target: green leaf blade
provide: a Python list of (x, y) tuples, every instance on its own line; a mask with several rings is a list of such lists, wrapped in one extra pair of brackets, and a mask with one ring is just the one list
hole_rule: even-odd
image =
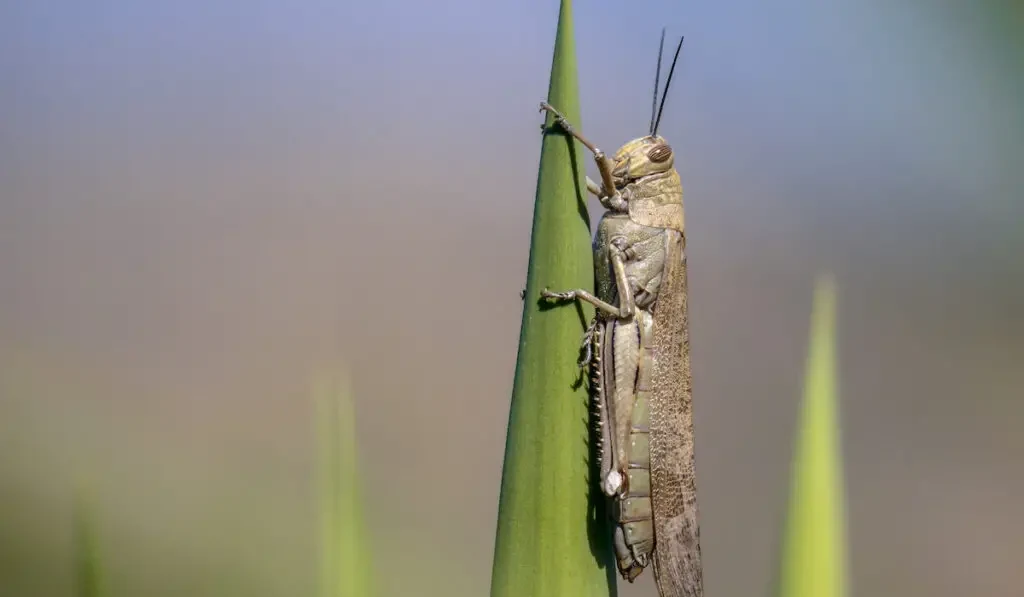
[[(593, 505), (590, 466), (587, 387), (576, 363), (583, 333), (594, 313), (589, 305), (542, 306), (538, 301), (543, 288), (559, 291), (581, 288), (594, 291), (592, 242), (586, 202), (582, 146), (560, 131), (546, 133), (542, 142), (523, 318), (507, 435), (491, 586), (491, 597), (537, 597), (594, 596), (614, 594), (614, 579), (602, 507)], [(572, 20), (571, 1), (561, 1), (548, 97), (544, 98), (575, 126), (581, 126)], [(549, 114), (545, 124), (554, 122)]]
[(355, 413), (349, 380), (346, 375), (320, 377), (315, 387), (318, 451), (319, 455), (318, 472), (319, 481), (320, 571), (319, 594), (323, 597), (368, 597), (373, 594), (372, 561), (370, 546), (366, 531), (357, 459)]
[(835, 287), (830, 277), (819, 281), (816, 288), (803, 400), (793, 465), (790, 500), (783, 546), (778, 591), (779, 597), (846, 597), (848, 590), (846, 572), (846, 538), (842, 464), (839, 428), (835, 346), (836, 342)]
[(92, 500), (91, 492), (83, 482), (79, 482), (75, 497), (75, 540), (76, 572), (75, 593), (77, 597), (103, 597), (107, 595), (105, 578), (101, 560), (95, 511)]

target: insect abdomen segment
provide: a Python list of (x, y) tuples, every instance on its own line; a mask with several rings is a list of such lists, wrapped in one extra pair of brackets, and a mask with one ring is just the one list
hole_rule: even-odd
[[(653, 323), (649, 314), (640, 311), (636, 318), (628, 322), (612, 320), (604, 323), (605, 334), (595, 334), (595, 353), (603, 355), (603, 359), (595, 363), (595, 380), (605, 380), (594, 392), (598, 410), (602, 412), (602, 454), (606, 455), (601, 464), (602, 480), (606, 481), (612, 473), (622, 474), (622, 487), (612, 501), (614, 528), (614, 544), (619, 571), (629, 580), (634, 580), (648, 564), (655, 545), (650, 483), (649, 404), (653, 358), (650, 339)], [(601, 346), (602, 337), (607, 343), (607, 335), (612, 335), (612, 341)], [(605, 492), (615, 488), (605, 481)]]

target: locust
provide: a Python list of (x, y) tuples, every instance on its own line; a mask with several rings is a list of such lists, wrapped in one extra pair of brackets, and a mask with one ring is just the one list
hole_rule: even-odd
[(540, 300), (555, 302), (585, 301), (595, 306), (595, 317), (584, 335), (580, 367), (590, 367), (592, 407), (597, 428), (600, 489), (609, 501), (613, 547), (619, 574), (631, 583), (651, 564), (660, 597), (702, 597), (703, 585), (695, 475), (687, 295), (687, 269), (682, 186), (671, 147), (657, 131), (682, 42), (681, 37), (658, 104), (659, 80), (664, 42), (664, 29), (659, 48), (649, 135), (626, 142), (611, 159), (576, 130), (555, 107), (541, 101), (540, 109), (553, 115), (553, 123), (593, 153), (602, 183), (586, 178), (587, 190), (596, 196), (605, 210), (594, 237), (595, 295), (582, 289), (554, 292), (544, 288)]

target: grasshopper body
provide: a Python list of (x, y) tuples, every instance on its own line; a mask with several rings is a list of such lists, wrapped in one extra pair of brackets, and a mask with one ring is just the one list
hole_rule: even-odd
[(543, 102), (540, 109), (553, 113), (555, 124), (574, 136), (594, 153), (602, 180), (600, 185), (587, 178), (588, 190), (598, 196), (605, 209), (594, 240), (596, 296), (581, 290), (541, 293), (547, 300), (584, 300), (597, 306), (595, 318), (586, 334), (584, 363), (591, 367), (593, 404), (600, 433), (600, 486), (610, 502), (614, 531), (613, 544), (620, 574), (631, 582), (651, 563), (661, 597), (701, 597), (703, 593), (696, 496), (687, 311), (687, 283), (682, 188), (671, 147), (656, 132), (660, 114), (652, 115), (650, 134), (626, 143), (611, 160), (571, 127), (554, 108)]

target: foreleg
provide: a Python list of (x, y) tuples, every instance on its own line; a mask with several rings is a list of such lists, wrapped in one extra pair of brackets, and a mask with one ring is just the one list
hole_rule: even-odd
[(575, 130), (562, 114), (553, 107), (545, 102), (541, 102), (540, 107), (541, 111), (547, 111), (553, 114), (555, 124), (578, 140), (589, 150), (594, 154), (595, 161), (602, 178), (602, 188), (598, 189), (596, 184), (588, 180), (588, 190), (601, 198), (607, 198), (609, 205), (619, 208), (624, 206), (625, 202), (616, 191), (612, 174), (612, 161), (606, 157), (604, 153), (581, 134)]

